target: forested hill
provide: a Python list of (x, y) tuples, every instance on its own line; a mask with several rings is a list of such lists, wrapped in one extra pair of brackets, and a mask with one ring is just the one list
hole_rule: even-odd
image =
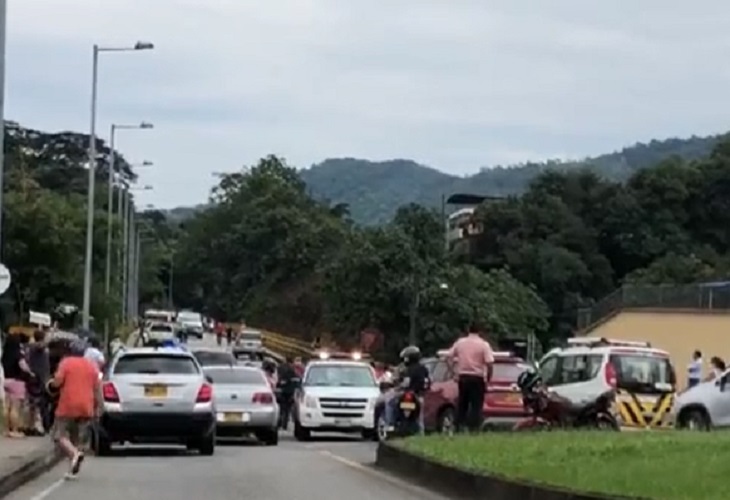
[(424, 205), (439, 206), (442, 194), (461, 192), (490, 195), (520, 194), (537, 174), (547, 169), (566, 169), (588, 166), (610, 180), (624, 180), (637, 170), (651, 166), (668, 157), (676, 155), (686, 159), (697, 159), (707, 155), (720, 136), (680, 139), (654, 140), (646, 144), (640, 143), (615, 152), (579, 161), (531, 163), (505, 167), (486, 168), (474, 175), (466, 177), (453, 176), (408, 160), (396, 160), (377, 162), (351, 158), (330, 159), (300, 172), (313, 197), (330, 200), (333, 204), (344, 203), (349, 205), (351, 215), (356, 222), (364, 224), (379, 224), (391, 220), (398, 207), (413, 202)]

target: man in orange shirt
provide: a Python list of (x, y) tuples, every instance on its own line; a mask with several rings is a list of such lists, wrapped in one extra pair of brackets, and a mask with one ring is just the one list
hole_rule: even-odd
[(478, 328), (474, 325), (470, 328), (468, 333), (456, 341), (448, 352), (448, 357), (455, 365), (455, 373), (458, 378), (458, 399), (456, 421), (457, 430), (461, 430), (466, 424), (471, 432), (478, 432), (481, 428), (483, 416), (482, 411), (486, 389), (493, 372), (494, 355), (489, 343), (480, 337)]
[(55, 375), (50, 384), (59, 390), (59, 397), (53, 431), (53, 436), (59, 447), (68, 458), (70, 462), (70, 468), (67, 478), (76, 478), (84, 459), (84, 452), (79, 449), (88, 436), (89, 427), (95, 415), (99, 402), (99, 371), (95, 363), (84, 357), (86, 346), (83, 341), (76, 341), (71, 344), (70, 355), (61, 361)]

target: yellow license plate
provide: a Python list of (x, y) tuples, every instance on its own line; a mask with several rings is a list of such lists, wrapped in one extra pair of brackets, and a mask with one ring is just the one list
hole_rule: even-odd
[(168, 394), (168, 390), (167, 386), (161, 385), (150, 385), (144, 387), (144, 393), (145, 397), (156, 398), (166, 398)]
[(400, 404), (400, 408), (404, 410), (415, 410), (416, 408), (416, 404), (414, 403), (405, 402)]
[(517, 394), (508, 394), (504, 396), (503, 401), (506, 403), (516, 404), (520, 404), (522, 403), (522, 399), (521, 395)]
[(240, 422), (244, 419), (242, 413), (225, 413), (224, 416), (224, 421), (229, 422)]

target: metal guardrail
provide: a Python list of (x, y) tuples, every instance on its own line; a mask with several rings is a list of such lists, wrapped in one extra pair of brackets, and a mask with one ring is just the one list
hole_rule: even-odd
[(262, 331), (262, 342), (265, 348), (285, 356), (294, 357), (300, 356), (305, 357), (312, 357), (314, 352), (310, 344), (305, 341), (269, 331)]
[(689, 309), (712, 310), (730, 310), (730, 283), (704, 283), (688, 285), (625, 285), (602, 299), (591, 307), (578, 310), (577, 325), (579, 330), (583, 330), (625, 308), (646, 309)]

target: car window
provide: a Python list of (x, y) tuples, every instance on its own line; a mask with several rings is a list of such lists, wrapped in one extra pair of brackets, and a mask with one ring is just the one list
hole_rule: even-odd
[(204, 370), (206, 375), (210, 376), (214, 384), (230, 385), (231, 384), (256, 385), (265, 385), (266, 381), (262, 372), (255, 370), (229, 369), (220, 369), (212, 368)]
[(172, 330), (171, 326), (165, 325), (152, 325), (149, 329), (150, 332), (171, 332)]
[(115, 375), (126, 374), (171, 374), (180, 375), (195, 374), (199, 373), (198, 367), (193, 359), (187, 356), (164, 355), (164, 354), (145, 355), (126, 354), (119, 358), (114, 366), (113, 372)]
[(245, 331), (240, 334), (240, 338), (243, 340), (250, 341), (258, 341), (262, 340), (262, 335), (260, 332), (254, 331)]
[(368, 366), (326, 365), (328, 366), (311, 366), (307, 371), (303, 385), (308, 386), (348, 387), (368, 387), (377, 385), (372, 369)]
[(584, 382), (591, 380), (597, 376), (603, 361), (603, 355), (599, 354), (592, 355), (580, 354), (562, 356), (562, 362), (560, 366), (560, 372), (556, 383), (565, 384)]
[(661, 390), (668, 385), (673, 386), (676, 382), (676, 377), (670, 361), (667, 357), (648, 353), (613, 353), (609, 359), (616, 372), (618, 388), (634, 391), (652, 390), (657, 389)]
[(557, 371), (559, 358), (557, 356), (553, 356), (545, 359), (540, 363), (539, 368), (539, 372), (544, 383), (548, 385), (553, 385), (557, 380)]
[(202, 366), (217, 365), (226, 365), (235, 364), (236, 360), (234, 356), (230, 353), (226, 352), (204, 351), (197, 351), (192, 354)]
[(450, 378), (451, 372), (447, 362), (443, 361), (438, 361), (435, 365), (431, 377), (433, 382), (444, 382)]
[(529, 368), (528, 364), (516, 362), (495, 362), (493, 366), (493, 372), (492, 379), (507, 382), (516, 382), (519, 376)]

